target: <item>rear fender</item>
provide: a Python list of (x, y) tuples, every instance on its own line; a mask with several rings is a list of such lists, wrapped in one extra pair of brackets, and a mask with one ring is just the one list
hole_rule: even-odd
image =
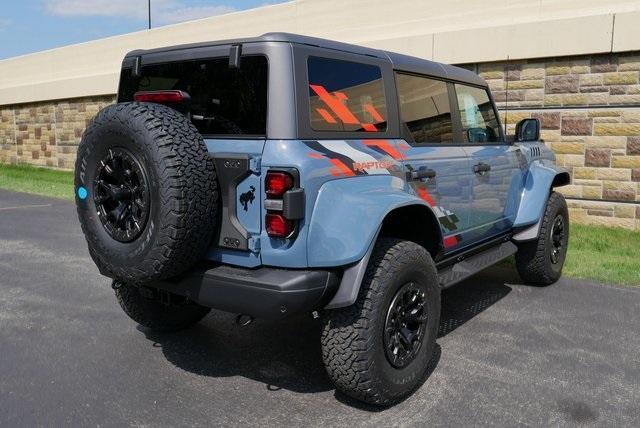
[[(431, 208), (421, 199), (404, 191), (404, 181), (394, 176), (370, 176), (331, 181), (324, 184), (321, 188), (311, 221), (307, 248), (309, 265), (315, 267), (348, 265), (343, 274), (340, 285), (335, 295), (326, 307), (328, 309), (349, 306), (355, 302), (371, 255), (385, 220), (393, 213), (409, 207), (418, 207), (424, 210), (424, 214), (432, 216), (432, 221), (425, 221), (421, 224), (439, 225), (437, 217)], [(436, 247), (442, 250), (442, 234), (438, 227), (435, 233), (438, 241)]]
[(537, 238), (537, 234), (543, 213), (552, 188), (563, 186), (570, 183), (569, 173), (563, 168), (556, 165), (552, 161), (544, 159), (534, 160), (530, 166), (525, 182), (525, 186), (522, 191), (518, 210), (514, 224), (514, 228), (531, 227), (514, 236), (514, 240), (527, 240)]
[(309, 267), (331, 267), (348, 265), (360, 261), (374, 242), (387, 215), (395, 209), (411, 205), (419, 205), (427, 207), (433, 213), (426, 203), (415, 195), (406, 192), (403, 179), (388, 175), (379, 176), (364, 176), (330, 181), (324, 184), (320, 189), (311, 220), (308, 234), (307, 251)]

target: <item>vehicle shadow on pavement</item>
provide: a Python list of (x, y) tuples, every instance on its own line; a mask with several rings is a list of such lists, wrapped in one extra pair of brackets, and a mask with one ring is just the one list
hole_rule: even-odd
[[(222, 312), (213, 311), (200, 324), (186, 331), (170, 334), (162, 334), (151, 332), (142, 327), (137, 327), (155, 347), (160, 347), (166, 359), (180, 369), (202, 376), (219, 378), (223, 377), (240, 376), (263, 383), (269, 391), (284, 389), (300, 393), (313, 393), (329, 391), (334, 389), (324, 369), (320, 345), (321, 323), (307, 315), (286, 321), (274, 322), (258, 320), (243, 328), (235, 323), (235, 315)], [(442, 338), (463, 325), (507, 295), (512, 289), (504, 283), (505, 273), (498, 275), (489, 271), (442, 292), (443, 303), (440, 327), (438, 337)], [(365, 410), (378, 411), (376, 407), (368, 406), (336, 392), (336, 399), (348, 405)], [(442, 353), (438, 344), (425, 377), (425, 381), (436, 368)]]
[(497, 267), (492, 268), (442, 292), (442, 303), (441, 318), (438, 337), (443, 337), (452, 332), (506, 296), (513, 289), (506, 284), (517, 284), (521, 281), (514, 269)]

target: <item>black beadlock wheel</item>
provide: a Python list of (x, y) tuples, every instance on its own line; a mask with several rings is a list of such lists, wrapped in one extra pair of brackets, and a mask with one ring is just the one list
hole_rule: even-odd
[(560, 214), (555, 217), (551, 231), (550, 241), (552, 246), (550, 257), (552, 265), (558, 265), (561, 263), (566, 252), (566, 244), (565, 239), (567, 234), (564, 217)]
[(217, 228), (218, 190), (214, 166), (202, 137), (192, 123), (182, 113), (163, 105), (148, 103), (121, 103), (109, 106), (99, 112), (87, 128), (79, 146), (75, 172), (76, 200), (78, 215), (88, 246), (89, 252), (102, 274), (126, 283), (143, 284), (176, 276), (190, 268), (205, 255)]
[(386, 317), (384, 338), (384, 346), (387, 358), (391, 365), (397, 368), (404, 368), (414, 360), (422, 345), (427, 325), (428, 312), (425, 306), (425, 291), (414, 282), (409, 282), (401, 287), (397, 292), (390, 305)]
[(150, 208), (149, 181), (143, 167), (133, 154), (124, 148), (114, 148), (109, 150), (107, 156), (99, 162), (97, 174), (93, 187), (93, 196), (99, 218), (107, 233), (114, 239), (120, 242), (129, 242), (139, 237), (146, 225)]
[(539, 234), (537, 239), (518, 244), (518, 251), (516, 255), (516, 267), (522, 279), (528, 283), (540, 285), (549, 285), (557, 281), (561, 276), (568, 248), (569, 232), (569, 223), (568, 208), (564, 197), (556, 192), (552, 192), (547, 202), (541, 223)]
[(435, 349), (441, 309), (440, 291), (435, 264), (426, 249), (416, 243), (383, 237), (376, 245), (368, 265), (356, 302), (349, 307), (324, 311), (323, 316), (322, 353), (327, 372), (338, 389), (344, 393), (361, 401), (375, 405), (388, 406), (400, 401), (412, 393), (425, 379)]

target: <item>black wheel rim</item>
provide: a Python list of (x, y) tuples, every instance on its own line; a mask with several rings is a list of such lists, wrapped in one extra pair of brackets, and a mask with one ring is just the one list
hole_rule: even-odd
[(146, 225), (149, 213), (150, 198), (146, 173), (141, 165), (131, 152), (121, 148), (114, 148), (109, 150), (108, 154), (99, 164), (94, 185), (94, 200), (99, 218), (107, 233), (114, 239), (120, 242), (129, 242), (135, 240), (143, 231)]
[(413, 361), (421, 348), (425, 333), (428, 316), (425, 304), (425, 291), (416, 284), (412, 282), (404, 285), (397, 291), (389, 307), (386, 317), (384, 335), (384, 345), (387, 359), (391, 365), (397, 368), (403, 368)]
[(555, 217), (553, 225), (551, 232), (551, 249), (550, 258), (553, 265), (559, 264), (562, 260), (565, 247), (565, 242), (566, 230), (564, 217), (560, 215)]

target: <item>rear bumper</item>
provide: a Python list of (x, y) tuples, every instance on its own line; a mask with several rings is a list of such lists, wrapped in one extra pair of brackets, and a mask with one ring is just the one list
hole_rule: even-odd
[(155, 287), (180, 295), (185, 296), (201, 305), (229, 312), (246, 314), (257, 318), (272, 319), (281, 319), (300, 313), (321, 309), (334, 295), (339, 285), (341, 274), (335, 271), (323, 270), (293, 270), (264, 267), (253, 269), (239, 268), (226, 265), (206, 264), (197, 268), (178, 278), (154, 284)]

